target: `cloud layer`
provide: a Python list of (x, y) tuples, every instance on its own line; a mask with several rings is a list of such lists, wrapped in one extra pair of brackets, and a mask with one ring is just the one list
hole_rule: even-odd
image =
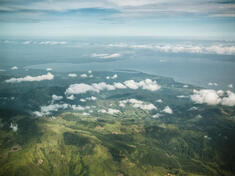
[(140, 45), (136, 44), (110, 44), (107, 46), (112, 47), (124, 48), (143, 49), (150, 49), (162, 52), (169, 53), (184, 53), (203, 54), (210, 54), (229, 55), (235, 55), (235, 46), (233, 45), (214, 44), (210, 45), (203, 45), (189, 44), (185, 44), (181, 43), (183, 44), (143, 44)]

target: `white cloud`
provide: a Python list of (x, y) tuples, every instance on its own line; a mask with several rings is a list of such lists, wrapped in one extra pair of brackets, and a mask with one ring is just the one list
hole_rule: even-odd
[(219, 96), (215, 90), (209, 89), (205, 89), (201, 90), (193, 90), (194, 94), (192, 96), (191, 94), (191, 99), (195, 102), (199, 104), (206, 103), (210, 105), (214, 105), (219, 104), (221, 100)]
[(92, 73), (90, 76), (89, 74), (89, 78), (93, 78), (93, 77)]
[(227, 93), (227, 97), (223, 97), (221, 101), (222, 106), (223, 105), (230, 106), (235, 106), (235, 94), (233, 92), (229, 91), (225, 92)]
[(69, 77), (77, 77), (77, 74), (73, 73), (69, 73), (68, 76)]
[(89, 91), (99, 92), (99, 90), (98, 90), (92, 86), (87, 84), (81, 83), (79, 84), (73, 84), (68, 87), (65, 93), (65, 94), (69, 95), (70, 94), (81, 94), (85, 93)]
[(121, 83), (119, 82), (114, 82), (114, 87), (116, 87), (118, 89), (126, 89), (127, 87)]
[(158, 113), (156, 114), (155, 114), (151, 117), (154, 118), (158, 118), (162, 115)]
[(109, 54), (97, 54), (95, 53), (91, 55), (91, 57), (95, 57), (105, 59), (118, 58), (121, 56), (119, 53)]
[(86, 102), (86, 99), (81, 98), (80, 101), (82, 102)]
[(85, 93), (91, 91), (95, 92), (99, 92), (103, 90), (108, 90), (123, 89), (127, 88), (127, 87), (131, 89), (136, 89), (141, 88), (146, 90), (155, 91), (159, 89), (160, 89), (160, 87), (156, 82), (149, 79), (146, 79), (146, 80), (138, 82), (136, 82), (133, 80), (129, 80), (124, 82), (124, 84), (120, 83), (114, 83), (113, 85), (105, 83), (106, 82), (94, 83), (91, 85), (86, 84), (82, 83), (78, 84), (73, 84), (69, 86), (65, 93), (66, 95), (73, 94), (80, 94)]
[(42, 41), (38, 44), (43, 45), (64, 45), (68, 43), (65, 41)]
[(194, 111), (199, 109), (200, 108), (194, 106), (189, 109), (187, 110), (190, 111)]
[(85, 109), (85, 108), (79, 105), (75, 106), (77, 105), (73, 105), (71, 106), (73, 110), (82, 111), (86, 110)]
[(125, 81), (124, 83), (128, 88), (133, 89), (138, 89), (139, 87), (138, 83), (133, 80), (127, 80), (129, 81)]
[(216, 83), (210, 82), (209, 81), (208, 86), (218, 86), (218, 84)]
[(5, 70), (4, 69), (0, 69), (0, 72), (4, 72)]
[(4, 81), (7, 83), (13, 83), (28, 82), (37, 81), (50, 80), (54, 79), (54, 75), (50, 73), (45, 74), (47, 75), (43, 75), (32, 77), (34, 76), (28, 76), (21, 78), (12, 78)]
[(31, 41), (25, 41), (21, 44), (27, 45), (31, 43)]
[(161, 103), (163, 102), (162, 99), (158, 99), (157, 101), (156, 99), (156, 102)]
[(228, 87), (229, 88), (233, 88), (233, 84), (229, 84)]
[(110, 76), (106, 76), (106, 79), (110, 79)]
[(46, 68), (46, 71), (52, 71), (54, 69), (50, 68)]
[(200, 90), (194, 90), (193, 93), (195, 94), (191, 95), (192, 102), (193, 100), (196, 103), (201, 104), (205, 103), (209, 105), (214, 105), (221, 104), (227, 106), (235, 106), (235, 95), (234, 93), (230, 91), (226, 91), (226, 94), (225, 92), (221, 90), (217, 91), (210, 89), (204, 89)]
[(80, 76), (83, 78), (87, 78), (87, 74), (81, 74)]
[(89, 116), (90, 114), (86, 112), (83, 112), (82, 115), (85, 116)]
[(151, 103), (147, 104), (145, 102), (135, 99), (129, 99), (125, 100), (119, 101), (119, 106), (124, 107), (126, 106), (124, 105), (128, 103), (130, 104), (135, 108), (139, 108), (143, 110), (157, 110), (157, 107), (152, 104)]
[(189, 96), (182, 95), (178, 95), (177, 98), (188, 98)]
[(172, 109), (168, 106), (167, 106), (161, 111), (169, 114), (173, 114), (173, 113)]
[(58, 96), (54, 94), (52, 96), (52, 101), (58, 101), (63, 99), (63, 96)]
[(105, 113), (113, 115), (114, 114), (120, 113), (120, 110), (116, 109), (109, 108), (108, 110), (102, 109), (98, 110), (99, 113)]
[(12, 127), (13, 132), (17, 132), (18, 128), (18, 125), (14, 123), (15, 124), (11, 123), (10, 126), (11, 129)]
[(119, 76), (116, 74), (115, 74), (111, 77), (111, 79), (115, 79)]
[(132, 89), (136, 89), (141, 88), (146, 90), (155, 91), (159, 89), (160, 89), (160, 87), (157, 83), (156, 81), (153, 81), (149, 79), (146, 79), (146, 80), (138, 82), (136, 82), (133, 80), (129, 80), (124, 82), (124, 83), (128, 88)]
[(92, 74), (92, 70), (88, 70), (88, 73), (91, 74)]
[(228, 55), (235, 55), (235, 46), (233, 45), (218, 44), (206, 45), (185, 44), (141, 44), (137, 45), (129, 44), (124, 44), (120, 45), (114, 44), (110, 44), (107, 46), (112, 47), (125, 47), (137, 49), (149, 49), (156, 50), (161, 52), (170, 53), (185, 53), (204, 54), (209, 54)]
[(70, 100), (74, 100), (75, 98), (75, 96), (74, 95), (70, 95), (70, 96), (65, 97)]
[(188, 85), (185, 85), (182, 87), (187, 88), (188, 88)]
[(104, 82), (100, 82), (102, 83), (95, 83), (91, 85), (95, 88), (95, 89), (99, 91), (104, 90), (115, 90), (116, 88), (112, 85), (107, 84)]
[(70, 105), (68, 104), (52, 104), (45, 106), (41, 106), (40, 109), (40, 111), (37, 111), (33, 112), (33, 114), (40, 117), (48, 115), (50, 115), (52, 111), (53, 112), (58, 111), (60, 109), (66, 109), (70, 107)]
[(11, 70), (17, 70), (19, 68), (17, 66), (13, 66), (12, 68), (11, 66)]
[(93, 96), (89, 97), (87, 97), (86, 100), (95, 101), (97, 98)]

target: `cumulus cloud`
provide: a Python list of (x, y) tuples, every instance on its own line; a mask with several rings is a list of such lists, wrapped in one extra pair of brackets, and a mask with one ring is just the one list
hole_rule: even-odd
[(146, 79), (146, 80), (138, 82), (136, 82), (133, 80), (129, 80), (124, 82), (124, 83), (128, 88), (132, 89), (136, 89), (141, 88), (146, 90), (155, 91), (159, 89), (160, 89), (160, 87), (157, 83), (156, 81), (153, 81), (149, 79)]
[(82, 94), (90, 91), (99, 92), (99, 90), (98, 90), (91, 85), (86, 84), (82, 83), (78, 84), (73, 84), (68, 87), (70, 88), (67, 88), (65, 94)]
[(233, 92), (229, 91), (225, 92), (227, 93), (227, 97), (223, 97), (221, 101), (221, 104), (227, 106), (235, 106), (235, 94)]
[(126, 89), (127, 87), (121, 83), (119, 82), (114, 82), (114, 87), (118, 89)]
[(167, 106), (161, 111), (169, 114), (173, 114), (173, 113), (172, 109), (168, 106)]
[(108, 110), (102, 109), (98, 110), (99, 113), (105, 113), (113, 115), (114, 114), (120, 113), (120, 110), (116, 109), (109, 108)]
[(18, 125), (15, 123), (11, 123), (10, 126), (11, 129), (12, 127), (13, 132), (17, 132), (18, 128)]
[(229, 91), (223, 92), (225, 91), (220, 90), (218, 91), (210, 89), (204, 89), (200, 90), (194, 90), (193, 93), (195, 94), (191, 95), (192, 102), (193, 100), (196, 103), (201, 104), (205, 103), (209, 105), (214, 105), (221, 104), (227, 106), (235, 106), (235, 94), (233, 92)]
[(228, 87), (229, 88), (233, 88), (233, 84), (229, 84)]
[(209, 81), (208, 86), (218, 86), (218, 84), (216, 83), (210, 82)]
[(80, 101), (82, 102), (86, 102), (86, 99), (81, 98)]
[(31, 44), (31, 41), (24, 41), (22, 44), (26, 45)]
[(69, 73), (68, 76), (69, 77), (77, 77), (77, 74), (73, 73)]
[(46, 68), (46, 71), (52, 71), (54, 69), (50, 68)]
[(103, 90), (108, 90), (123, 89), (128, 88), (132, 89), (136, 89), (141, 88), (146, 90), (155, 91), (159, 89), (160, 89), (160, 87), (156, 82), (149, 79), (146, 79), (146, 80), (138, 82), (136, 82), (133, 80), (129, 80), (124, 82), (124, 84), (120, 83), (114, 83), (113, 85), (105, 83), (105, 82), (98, 83), (94, 83), (91, 85), (86, 84), (82, 83), (78, 84), (74, 84), (70, 85), (67, 89), (65, 93), (66, 95), (73, 94), (82, 94), (91, 91), (95, 92), (99, 92)]
[(47, 75), (43, 75), (32, 77), (34, 76), (28, 76), (21, 78), (12, 78), (4, 81), (7, 83), (13, 83), (28, 82), (37, 81), (50, 80), (54, 79), (54, 75), (50, 73), (45, 74)]
[(79, 105), (73, 105), (70, 107), (74, 110), (80, 111), (84, 111), (85, 109), (85, 108)]
[(64, 45), (68, 43), (65, 41), (42, 41), (38, 43), (41, 45)]
[(219, 104), (221, 100), (219, 95), (218, 95), (217, 91), (210, 89), (205, 89), (201, 90), (193, 90), (194, 94), (192, 96), (191, 94), (191, 99), (195, 102), (199, 104), (201, 104), (205, 103), (210, 105), (214, 105)]
[(74, 100), (75, 98), (75, 96), (74, 95), (70, 95), (70, 96), (65, 97), (70, 100)]
[(182, 95), (178, 95), (177, 98), (188, 98), (189, 96)]
[(11, 66), (11, 70), (17, 70), (19, 68), (17, 66), (13, 66), (12, 68)]
[(86, 100), (95, 101), (97, 98), (93, 96), (89, 97), (87, 97)]
[(92, 74), (92, 70), (88, 70), (88, 73), (91, 74)]
[(157, 101), (156, 99), (156, 102), (161, 103), (163, 102), (162, 99), (158, 99)]
[(58, 96), (54, 94), (52, 96), (52, 101), (58, 101), (63, 99), (63, 96)]
[(87, 74), (81, 74), (80, 76), (83, 78), (87, 78), (88, 77)]
[(121, 56), (119, 53), (109, 54), (97, 54), (95, 53), (90, 56), (93, 57), (104, 59), (118, 58)]
[(111, 79), (115, 79), (119, 76), (116, 74), (115, 74), (111, 77)]
[(52, 104), (45, 106), (41, 106), (40, 109), (40, 111), (37, 111), (33, 112), (33, 114), (40, 117), (44, 116), (49, 115), (53, 112), (58, 111), (60, 109), (66, 109), (70, 107), (70, 105), (68, 104)]
[(90, 114), (86, 112), (83, 112), (82, 115), (85, 116), (89, 116)]
[(139, 108), (143, 110), (157, 110), (157, 107), (150, 103), (148, 103), (148, 104), (142, 101), (135, 99), (129, 99), (125, 100), (119, 101), (119, 106), (121, 107), (125, 107), (125, 104), (129, 103), (130, 104), (135, 108)]
[(187, 88), (188, 88), (188, 85), (185, 85), (182, 87)]
[(194, 111), (199, 109), (200, 108), (194, 106), (189, 109), (187, 110), (190, 111)]
[(152, 118), (158, 118), (162, 115), (158, 113), (157, 113), (153, 115)]

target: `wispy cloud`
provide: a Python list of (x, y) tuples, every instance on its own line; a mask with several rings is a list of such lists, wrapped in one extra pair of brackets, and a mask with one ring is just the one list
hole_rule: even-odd
[(110, 54), (97, 54), (95, 53), (90, 56), (93, 57), (104, 59), (118, 58), (122, 56), (118, 53)]
[(217, 44), (207, 45), (187, 44), (179, 44), (175, 43), (177, 44), (120, 44), (110, 44), (107, 46), (112, 47), (128, 48), (139, 49), (149, 49), (167, 53), (184, 53), (203, 54), (210, 54), (229, 55), (235, 55), (235, 48), (234, 44), (229, 45)]

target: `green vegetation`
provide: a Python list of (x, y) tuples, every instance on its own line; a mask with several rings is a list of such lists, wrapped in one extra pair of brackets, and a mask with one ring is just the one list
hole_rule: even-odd
[[(235, 110), (231, 107), (197, 105), (199, 111), (188, 111), (194, 104), (188, 99), (177, 99), (176, 95), (190, 95), (194, 87), (184, 88), (181, 83), (176, 83), (170, 79), (137, 73), (126, 76), (123, 72), (120, 76), (120, 81), (125, 77), (131, 79), (140, 80), (146, 77), (156, 80), (162, 86), (161, 90), (154, 92), (139, 90), (134, 91), (128, 90), (105, 91), (95, 95), (98, 99), (93, 102), (79, 102), (78, 99), (86, 95), (79, 95), (72, 103), (84, 106), (96, 106), (93, 113), (87, 116), (78, 111), (68, 110), (59, 111), (47, 117), (36, 118), (31, 112), (37, 110), (39, 106), (47, 104), (52, 94), (62, 95), (70, 82), (69, 80), (60, 85), (56, 82), (46, 86), (35, 89), (34, 85), (21, 93), (16, 93), (15, 109), (6, 107), (10, 104), (2, 103), (0, 107), (0, 176), (25, 176), (29, 175), (42, 176), (62, 175), (81, 176), (164, 176), (169, 173), (173, 175), (182, 176), (190, 175), (195, 176), (231, 176), (235, 174), (235, 154), (233, 150), (235, 146)], [(147, 111), (127, 105), (124, 109), (118, 106), (120, 100), (128, 99), (133, 98), (154, 104), (160, 110), (169, 105), (173, 110), (175, 114), (163, 114), (158, 118), (152, 118), (155, 111)], [(106, 114), (98, 113), (99, 109), (110, 107), (121, 110), (119, 114)], [(94, 73), (97, 77), (96, 83), (108, 73)], [(1, 88), (1, 93), (5, 95), (11, 91), (7, 84), (5, 89)], [(9, 127), (13, 122), (17, 124), (18, 130), (14, 131)], [(164, 103), (156, 103), (156, 99), (162, 99)], [(30, 108), (24, 111), (19, 107)], [(70, 102), (64, 98), (63, 102)], [(41, 94), (35, 99), (36, 94)], [(93, 94), (87, 93), (87, 97)]]

